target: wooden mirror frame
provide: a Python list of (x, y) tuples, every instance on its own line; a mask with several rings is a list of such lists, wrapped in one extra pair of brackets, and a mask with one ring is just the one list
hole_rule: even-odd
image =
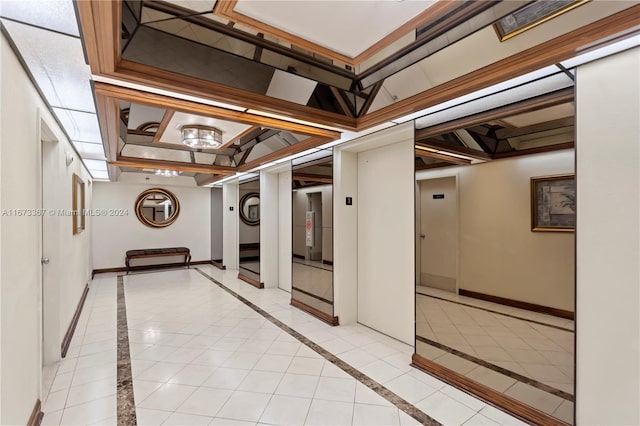
[[(163, 228), (168, 226), (175, 222), (180, 212), (180, 206), (177, 197), (169, 191), (161, 188), (151, 188), (142, 192), (137, 198), (135, 205), (135, 212), (138, 219), (144, 224), (153, 228)], [(143, 203), (147, 196), (157, 193), (167, 197), (171, 202), (174, 207), (173, 212), (167, 220), (162, 222), (156, 222), (149, 219), (143, 214), (142, 209)]]
[(251, 192), (242, 196), (239, 203), (239, 215), (242, 222), (249, 226), (256, 226), (260, 224), (260, 215), (258, 212), (258, 219), (251, 219), (245, 214), (244, 209), (245, 204), (249, 199), (254, 197), (260, 199), (260, 194), (257, 192)]
[(72, 179), (72, 205), (73, 235), (81, 233), (85, 228), (85, 183), (78, 175), (74, 173)]

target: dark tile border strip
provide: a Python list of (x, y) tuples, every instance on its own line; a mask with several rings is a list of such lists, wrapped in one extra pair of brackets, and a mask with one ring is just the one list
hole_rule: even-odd
[(472, 308), (489, 312), (524, 321), (565, 331), (572, 333), (576, 333), (574, 330), (546, 323), (540, 321), (523, 318), (512, 314), (504, 313), (499, 311), (493, 310), (483, 307), (477, 306), (467, 303), (451, 300), (441, 297), (422, 293), (416, 289), (416, 293), (422, 296), (429, 297), (443, 301), (452, 303)]
[(262, 309), (251, 302), (225, 286), (221, 283), (198, 268), (194, 269), (207, 279), (261, 315), (266, 319), (319, 354), (324, 358), (357, 380), (407, 414), (424, 425), (433, 426), (442, 425), (410, 403), (361, 372), (337, 357), (280, 321)]
[(76, 309), (61, 344), (61, 357), (65, 358), (68, 350), (80, 317), (89, 289), (88, 283), (84, 288)]
[(133, 426), (137, 425), (137, 421), (133, 386), (128, 331), (123, 275), (117, 276), (117, 425)]
[(460, 351), (427, 338), (416, 335), (416, 340), (425, 343), (469, 361), (529, 385), (551, 394), (572, 402), (576, 402), (574, 396), (566, 392), (517, 373), (511, 371), (499, 366)]
[(333, 306), (333, 301), (331, 301), (322, 297), (316, 295), (307, 291), (294, 286), (292, 286), (292, 290), (294, 290), (311, 297), (330, 305)]

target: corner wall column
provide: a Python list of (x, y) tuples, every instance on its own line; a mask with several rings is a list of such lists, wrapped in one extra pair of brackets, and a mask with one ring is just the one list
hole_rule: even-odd
[(229, 269), (234, 270), (238, 269), (238, 190), (238, 182), (228, 182), (223, 184), (223, 264)]
[(576, 330), (577, 334), (576, 389), (576, 424), (640, 424), (640, 271), (640, 198), (639, 194), (640, 176), (640, 47), (583, 65), (577, 69), (576, 92), (577, 230), (576, 235), (577, 271)]

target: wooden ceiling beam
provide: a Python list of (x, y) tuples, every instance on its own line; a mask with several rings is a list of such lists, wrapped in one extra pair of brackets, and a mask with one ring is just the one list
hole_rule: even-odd
[(304, 173), (293, 173), (292, 180), (297, 181), (311, 182), (326, 183), (332, 183), (334, 179), (330, 176), (326, 176), (314, 174)]
[(638, 32), (638, 17), (640, 13), (640, 5), (636, 4), (618, 12), (520, 52), (405, 99), (399, 101), (368, 114), (358, 119), (358, 130), (363, 130), (408, 114), (412, 114), (421, 110), (491, 86), (499, 83), (566, 60), (586, 51), (585, 47), (592, 49), (599, 47), (599, 42), (608, 43), (615, 41), (611, 37), (625, 37)]
[(172, 161), (144, 159), (134, 157), (118, 156), (116, 161), (109, 161), (107, 164), (118, 167), (123, 167), (142, 168), (166, 170), (173, 170), (185, 172), (224, 175), (233, 175), (237, 171), (232, 167), (201, 165), (197, 165), (188, 163)]
[(430, 138), (419, 139), (416, 137), (415, 141), (416, 145), (426, 146), (425, 147), (439, 150), (446, 151), (469, 157), (487, 161), (493, 159), (489, 153), (483, 152), (463, 146), (453, 146), (449, 144), (442, 141), (436, 139)]
[(281, 120), (273, 118), (212, 106), (156, 94), (104, 83), (96, 82), (95, 87), (96, 94), (130, 102), (161, 108), (170, 109), (193, 114), (197, 114), (240, 123), (288, 131), (313, 136), (319, 136), (338, 139), (340, 136), (340, 132), (320, 128)]
[(160, 142), (161, 138), (163, 137), (164, 133), (168, 126), (175, 112), (175, 111), (171, 109), (167, 109), (164, 114), (159, 126), (154, 136), (153, 141), (155, 143)]

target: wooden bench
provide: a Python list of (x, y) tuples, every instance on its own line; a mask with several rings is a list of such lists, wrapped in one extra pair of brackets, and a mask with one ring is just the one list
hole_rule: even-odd
[(126, 273), (128, 274), (130, 270), (130, 261), (134, 259), (157, 257), (174, 256), (185, 256), (184, 265), (188, 267), (190, 266), (191, 257), (189, 248), (183, 247), (174, 247), (173, 248), (143, 249), (130, 250), (126, 252), (126, 257), (125, 261), (126, 267)]

